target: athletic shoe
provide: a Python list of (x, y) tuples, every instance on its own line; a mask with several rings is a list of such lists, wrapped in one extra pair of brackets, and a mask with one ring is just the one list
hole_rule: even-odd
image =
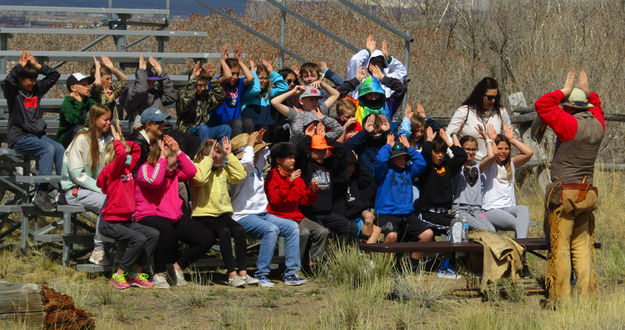
[(93, 263), (94, 264), (103, 266), (107, 266), (111, 265), (111, 263), (106, 256), (104, 250), (93, 250), (89, 258), (89, 262)]
[(155, 288), (167, 289), (171, 288), (167, 280), (167, 276), (164, 272), (162, 273), (158, 273), (154, 274), (152, 283), (153, 283)]
[(120, 275), (116, 273), (113, 273), (111, 280), (110, 279), (109, 284), (118, 289), (122, 290), (130, 288), (130, 286), (127, 282), (124, 274)]
[(256, 278), (259, 282), (259, 286), (262, 287), (273, 287), (276, 285), (265, 275), (258, 275), (260, 276), (255, 276), (255, 280)]
[(259, 284), (260, 281), (257, 279), (252, 277), (247, 274), (245, 276), (241, 277), (245, 282), (248, 285), (252, 285)]
[(55, 208), (51, 201), (50, 197), (49, 197), (47, 192), (43, 190), (38, 190), (33, 198), (32, 203), (36, 206), (42, 211), (46, 212), (50, 212), (54, 211)]
[(304, 284), (308, 282), (309, 281), (301, 277), (296, 274), (292, 274), (294, 275), (287, 275), (284, 279), (284, 284), (290, 286), (298, 286)]
[(232, 286), (233, 287), (241, 287), (245, 285), (246, 284), (245, 280), (241, 277), (237, 275), (236, 274), (233, 278), (229, 278), (228, 281), (228, 285)]
[(128, 279), (127, 279), (131, 286), (135, 286), (141, 288), (151, 288), (155, 286), (154, 283), (153, 283), (148, 280), (148, 275), (145, 273), (141, 273), (137, 274), (130, 274)]
[(178, 270), (174, 269), (175, 276), (176, 280), (176, 286), (185, 286), (188, 284), (186, 280), (185, 279), (184, 274), (182, 270)]
[(462, 277), (461, 275), (457, 274), (457, 272), (452, 268), (454, 267), (449, 267), (445, 269), (439, 269), (437, 276), (437, 277), (445, 279), (461, 279)]

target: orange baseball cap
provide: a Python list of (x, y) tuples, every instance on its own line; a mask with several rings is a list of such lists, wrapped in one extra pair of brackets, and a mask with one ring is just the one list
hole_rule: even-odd
[(324, 136), (318, 135), (312, 135), (311, 149), (322, 150), (328, 149), (332, 149), (333, 147), (328, 145)]

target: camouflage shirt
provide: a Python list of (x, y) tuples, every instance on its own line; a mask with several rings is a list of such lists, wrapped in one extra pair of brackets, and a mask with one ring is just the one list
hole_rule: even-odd
[(207, 123), (210, 117), (210, 113), (223, 104), (225, 97), (225, 93), (221, 85), (217, 79), (213, 77), (210, 80), (208, 90), (200, 95), (197, 95), (196, 90), (198, 76), (192, 76), (184, 87), (178, 91), (179, 97), (176, 105), (177, 125), (177, 129), (186, 133), (190, 128)]
[[(108, 99), (101, 86), (93, 85), (91, 89), (91, 97), (99, 101), (99, 103), (106, 106), (110, 108), (112, 112), (112, 120), (117, 120), (123, 118), (118, 118), (118, 112), (120, 105), (115, 102), (111, 105), (108, 101)], [(115, 82), (111, 85), (111, 90), (114, 96), (114, 100), (118, 99), (123, 89), (126, 88), (128, 81), (126, 80), (123, 80)]]

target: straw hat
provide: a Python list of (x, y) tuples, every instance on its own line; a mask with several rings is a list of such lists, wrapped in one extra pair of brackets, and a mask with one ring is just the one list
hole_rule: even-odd
[[(245, 148), (247, 145), (249, 134), (243, 133), (236, 136), (231, 139), (232, 153), (239, 159), (241, 159)], [(254, 153), (255, 153), (264, 148), (272, 144), (270, 143), (263, 142), (254, 144)]]
[(565, 106), (570, 108), (581, 109), (588, 109), (594, 107), (594, 105), (588, 102), (585, 92), (578, 88), (574, 88), (571, 93), (566, 99), (561, 102), (561, 106)]

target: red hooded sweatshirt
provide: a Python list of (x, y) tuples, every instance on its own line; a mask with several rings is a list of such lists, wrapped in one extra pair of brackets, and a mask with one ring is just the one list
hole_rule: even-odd
[(116, 140), (114, 144), (115, 157), (113, 161), (104, 167), (98, 176), (97, 181), (97, 186), (101, 188), (102, 192), (108, 196), (104, 207), (101, 212), (104, 221), (126, 221), (131, 220), (135, 211), (135, 182), (132, 174), (132, 170), (139, 160), (141, 153), (140, 147), (132, 141), (126, 141), (131, 148), (131, 160), (130, 165), (126, 165), (126, 159), (127, 157), (125, 145), (120, 141)]
[(299, 206), (308, 207), (317, 201), (318, 196), (317, 192), (313, 193), (305, 184), (304, 180), (300, 176), (291, 182), (290, 178), (281, 176), (278, 172), (277, 168), (273, 168), (267, 175), (265, 185), (265, 190), (269, 203), (267, 212), (278, 217), (291, 219), (299, 223), (305, 216), (299, 211)]

